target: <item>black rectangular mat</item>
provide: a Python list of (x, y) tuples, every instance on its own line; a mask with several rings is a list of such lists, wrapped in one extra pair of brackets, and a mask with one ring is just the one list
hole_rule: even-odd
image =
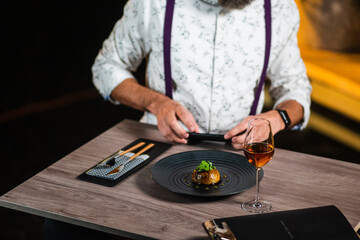
[[(140, 138), (135, 141), (124, 147), (100, 161), (99, 163), (93, 166), (77, 177), (82, 180), (110, 187), (115, 185), (147, 164), (173, 145), (170, 144), (143, 138)], [(126, 162), (131, 156), (135, 154), (143, 148), (151, 143), (155, 145), (147, 151), (137, 157), (129, 162), (125, 164), (123, 170), (117, 173), (108, 175), (108, 173), (120, 165)], [(144, 142), (144, 145), (137, 149), (122, 156), (118, 154), (122, 152), (122, 150), (126, 150), (141, 142)]]

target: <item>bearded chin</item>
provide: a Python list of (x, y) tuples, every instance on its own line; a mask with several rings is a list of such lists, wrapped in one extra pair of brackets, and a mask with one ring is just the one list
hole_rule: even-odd
[(234, 9), (241, 9), (250, 4), (253, 0), (218, 0), (220, 6), (225, 7), (223, 8)]

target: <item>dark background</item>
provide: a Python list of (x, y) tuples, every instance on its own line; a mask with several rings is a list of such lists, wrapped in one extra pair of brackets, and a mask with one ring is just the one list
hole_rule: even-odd
[[(105, 101), (98, 95), (91, 82), (91, 66), (104, 40), (109, 34), (115, 22), (121, 17), (125, 0), (99, 2), (101, 1), (19, 1), (1, 0), (1, 55), (2, 59), (0, 89), (0, 157), (1, 164), (0, 185), (0, 196), (5, 193), (125, 118), (138, 120), (142, 113), (123, 106), (115, 106)], [(287, 132), (279, 134), (275, 138), (277, 147), (348, 161), (359, 162), (359, 153), (310, 129), (300, 132)], [(44, 239), (43, 218), (0, 207), (0, 239)], [(320, 111), (328, 112), (319, 106), (313, 105)]]

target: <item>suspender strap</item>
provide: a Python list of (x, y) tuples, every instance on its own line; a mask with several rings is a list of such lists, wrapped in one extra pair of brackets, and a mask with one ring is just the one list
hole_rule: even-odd
[(271, 41), (271, 0), (264, 0), (265, 16), (266, 37), (265, 46), (265, 52), (264, 63), (262, 72), (258, 86), (256, 90), (256, 91), (253, 104), (251, 110), (250, 115), (255, 115), (256, 113), (257, 108), (259, 100), (265, 80), (270, 55)]
[[(171, 50), (171, 33), (173, 14), (174, 10), (175, 0), (167, 0), (165, 16), (164, 28), (163, 41), (164, 65), (165, 77), (165, 81), (166, 95), (170, 98), (172, 98), (172, 87), (171, 64), (171, 60), (170, 56)], [(252, 104), (250, 115), (255, 115), (259, 100), (265, 80), (270, 55), (271, 39), (271, 0), (264, 0), (265, 16), (266, 37), (265, 46), (265, 52), (264, 63), (263, 68), (258, 86), (256, 90), (253, 105)]]
[(167, 0), (166, 10), (165, 15), (164, 29), (163, 38), (163, 45), (164, 61), (164, 65), (165, 83), (166, 95), (170, 98), (172, 98), (172, 85), (171, 64), (171, 34), (172, 24), (173, 14), (174, 10), (175, 0)]

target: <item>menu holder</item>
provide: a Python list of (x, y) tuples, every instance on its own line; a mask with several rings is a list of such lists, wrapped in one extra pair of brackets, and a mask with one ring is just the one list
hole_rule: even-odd
[[(130, 175), (138, 170), (143, 167), (173, 145), (161, 142), (142, 138), (140, 138), (122, 148), (114, 153), (103, 159), (98, 163), (87, 170), (85, 172), (78, 176), (78, 179), (102, 185), (111, 187), (115, 185), (123, 180)], [(147, 151), (128, 162), (126, 161), (143, 148), (151, 143), (155, 145)], [(145, 142), (143, 146), (133, 151), (120, 156), (122, 152), (136, 145), (141, 142)], [(126, 163), (121, 171), (113, 174), (109, 174), (110, 172), (124, 163)]]
[(353, 240), (360, 240), (352, 227), (345, 217), (337, 207), (330, 205), (331, 206), (326, 206), (311, 208), (261, 214), (248, 215), (236, 217), (214, 219), (209, 221), (205, 221), (203, 225), (211, 238), (215, 239), (211, 231), (209, 231), (209, 227), (213, 226), (213, 221), (221, 228), (224, 221), (231, 230), (237, 239), (258, 240), (268, 240), (273, 239), (280, 240), (284, 239), (311, 240), (338, 240), (342, 239)]

